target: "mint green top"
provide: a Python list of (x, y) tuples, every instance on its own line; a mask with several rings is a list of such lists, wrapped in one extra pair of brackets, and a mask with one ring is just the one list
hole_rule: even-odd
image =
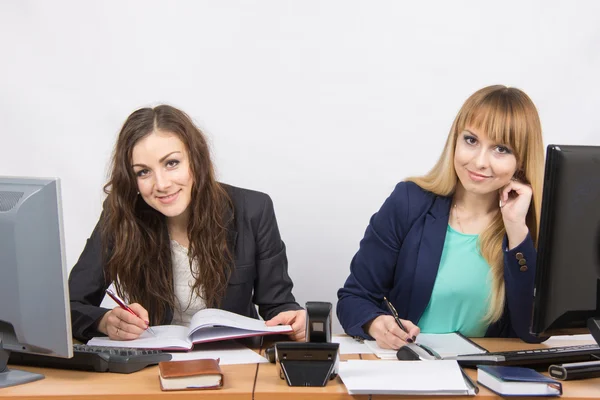
[(429, 303), (417, 325), (425, 333), (440, 333), (459, 332), (468, 337), (483, 337), (488, 326), (482, 319), (487, 311), (491, 289), (491, 278), (489, 265), (480, 253), (477, 244), (478, 235), (472, 235), (460, 233), (448, 225), (439, 268)]

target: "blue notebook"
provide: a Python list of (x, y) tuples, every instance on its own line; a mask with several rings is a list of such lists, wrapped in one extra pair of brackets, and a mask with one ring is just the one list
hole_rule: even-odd
[(481, 385), (502, 396), (560, 396), (562, 393), (562, 384), (530, 368), (507, 366), (478, 366), (478, 371), (477, 380)]

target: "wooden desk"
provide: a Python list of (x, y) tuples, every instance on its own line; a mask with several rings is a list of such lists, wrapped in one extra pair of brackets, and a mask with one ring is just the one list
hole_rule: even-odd
[[(369, 399), (368, 396), (350, 396), (339, 377), (329, 382), (325, 388), (306, 387), (288, 387), (284, 380), (280, 380), (275, 364), (259, 364), (258, 374), (254, 394), (254, 400), (274, 400), (283, 398), (286, 400), (307, 399), (317, 400), (322, 399), (332, 400), (343, 399)], [(600, 398), (600, 378), (577, 381), (569, 381), (563, 382), (563, 398), (572, 399), (583, 399)], [(542, 344), (527, 344), (518, 339), (506, 339), (482, 338), (473, 340), (490, 351), (501, 351), (549, 347)], [(503, 399), (481, 386), (477, 398), (494, 399)], [(407, 396), (373, 395), (370, 399), (375, 400), (407, 399)], [(342, 360), (354, 358), (371, 359), (377, 359), (373, 354), (367, 355), (341, 356)], [(476, 381), (476, 369), (465, 369), (471, 378)], [(474, 399), (470, 396), (450, 396), (442, 398), (451, 399)], [(573, 342), (558, 343), (554, 342), (552, 346), (574, 345)], [(435, 396), (434, 399), (440, 399), (440, 396)], [(418, 396), (420, 400), (426, 396)]]
[(200, 395), (208, 397), (216, 396), (224, 400), (252, 399), (257, 366), (255, 363), (246, 365), (225, 365), (221, 367), (225, 377), (223, 388), (219, 390), (191, 391), (161, 391), (158, 375), (158, 366), (153, 366), (132, 374), (98, 373), (18, 366), (13, 368), (45, 374), (45, 379), (31, 383), (0, 389), (0, 399), (9, 398), (23, 400), (52, 398), (52, 400), (66, 399), (75, 400), (92, 400), (97, 399), (110, 400), (125, 399), (142, 400), (182, 398), (196, 398)]
[[(289, 400), (310, 398), (312, 400), (326, 399), (330, 400), (347, 399), (368, 400), (370, 396), (350, 396), (347, 392), (346, 388), (339, 377), (329, 381), (325, 387), (292, 387), (288, 386), (285, 380), (280, 379), (277, 366), (269, 363), (270, 364), (259, 364), (257, 379), (254, 394), (254, 400), (278, 400), (282, 399)], [(360, 355), (341, 355), (342, 360), (363, 358)], [(371, 355), (374, 359), (376, 356)]]
[[(67, 399), (81, 400), (104, 399), (156, 399), (189, 398), (193, 396), (220, 396), (219, 399), (292, 400), (300, 399), (325, 400), (355, 399), (362, 400), (372, 399), (377, 400), (407, 399), (407, 396), (350, 396), (339, 377), (331, 381), (324, 387), (290, 387), (280, 378), (275, 364), (251, 364), (249, 365), (226, 365), (222, 367), (225, 377), (225, 386), (222, 390), (164, 392), (160, 390), (157, 367), (151, 367), (133, 374), (95, 373), (16, 366), (16, 368), (45, 374), (46, 378), (40, 381), (12, 387), (0, 389), (0, 400), (11, 398), (22, 400), (29, 399), (41, 400), (50, 397), (54, 400)], [(577, 400), (600, 398), (600, 378), (588, 380), (563, 382), (563, 398)], [(547, 345), (529, 345), (517, 339), (494, 339), (484, 338), (474, 340), (479, 344), (489, 350), (494, 351), (543, 348)], [(481, 386), (477, 398), (494, 399), (502, 399)], [(343, 355), (340, 359), (377, 359), (373, 354), (367, 355)], [(467, 368), (467, 373), (475, 380), (477, 371)], [(554, 342), (552, 346), (573, 345), (573, 342), (558, 343)], [(458, 396), (449, 396), (444, 399), (462, 399)], [(473, 396), (461, 398), (473, 400)]]

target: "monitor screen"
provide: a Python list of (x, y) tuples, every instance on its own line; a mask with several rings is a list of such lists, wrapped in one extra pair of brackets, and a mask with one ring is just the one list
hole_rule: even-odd
[(532, 321), (532, 333), (540, 336), (562, 334), (580, 333), (586, 327), (588, 318), (600, 317), (600, 146), (568, 146), (550, 145), (547, 149), (536, 272), (534, 309)]
[(5, 366), (10, 352), (26, 352), (67, 358), (73, 356), (72, 338), (60, 198), (60, 185), (58, 179), (0, 177), (0, 350), (0, 387), (7, 386), (34, 380), (27, 372), (9, 369)]

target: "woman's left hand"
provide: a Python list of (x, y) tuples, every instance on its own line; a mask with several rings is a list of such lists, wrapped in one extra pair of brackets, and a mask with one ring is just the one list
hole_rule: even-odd
[(292, 340), (297, 341), (305, 341), (306, 333), (306, 310), (295, 310), (293, 311), (285, 311), (280, 313), (273, 318), (265, 322), (267, 326), (286, 325), (291, 325), (293, 332), (288, 334)]
[(511, 180), (500, 192), (500, 207), (505, 227), (509, 241), (509, 250), (520, 244), (526, 237), (528, 233), (528, 228), (526, 224), (526, 217), (529, 210), (532, 197), (532, 189), (530, 185), (516, 180)]

